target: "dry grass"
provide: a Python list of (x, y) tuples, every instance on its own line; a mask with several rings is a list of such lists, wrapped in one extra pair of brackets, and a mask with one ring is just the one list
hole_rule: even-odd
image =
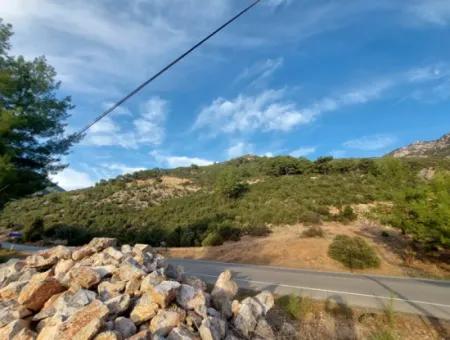
[[(347, 225), (336, 223), (326, 223), (321, 226), (325, 233), (323, 238), (308, 238), (302, 237), (303, 232), (309, 228), (302, 225), (296, 225), (273, 227), (270, 235), (263, 237), (252, 237), (246, 236), (237, 242), (229, 242), (216, 247), (180, 248), (169, 248), (168, 256), (183, 258), (206, 259), (229, 262), (245, 263), (332, 271), (349, 271), (342, 264), (330, 258), (327, 254), (329, 246), (336, 235), (343, 234), (353, 237), (360, 236), (373, 246), (380, 257), (380, 267), (354, 271), (358, 273), (368, 273), (386, 275), (430, 277), (437, 278), (450, 278), (450, 264), (436, 263), (426, 259), (415, 258), (405, 261), (404, 250), (407, 249), (408, 240), (395, 229), (380, 226), (374, 223), (361, 220)], [(382, 236), (382, 231), (388, 231), (389, 237)]]

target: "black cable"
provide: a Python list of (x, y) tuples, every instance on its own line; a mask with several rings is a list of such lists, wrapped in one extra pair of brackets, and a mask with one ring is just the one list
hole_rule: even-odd
[(170, 63), (161, 70), (140, 85), (108, 109), (101, 114), (93, 121), (84, 128), (78, 132), (77, 136), (82, 136), (86, 131), (122, 104), (141, 90), (151, 82), (157, 78), (192, 52), (208, 40), (226, 27), (248, 11), (262, 0), (256, 0), (251, 4), (214, 31), (207, 36), (192, 47)]

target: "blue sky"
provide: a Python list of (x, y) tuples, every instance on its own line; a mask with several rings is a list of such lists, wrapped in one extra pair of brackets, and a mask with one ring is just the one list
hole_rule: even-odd
[[(145, 168), (187, 166), (193, 163), (203, 165), (250, 153), (260, 155), (288, 154), (315, 158), (321, 155), (340, 157), (377, 156), (417, 140), (437, 138), (450, 130), (450, 0), (380, 0), (376, 1), (264, 0), (256, 8), (156, 81), (110, 116), (96, 125), (66, 159), (70, 166), (52, 178), (66, 189), (86, 187), (101, 179)], [(1, 17), (14, 25), (13, 52), (30, 58), (44, 54), (55, 68), (62, 83), (61, 95), (71, 95), (75, 106), (68, 128), (71, 132), (80, 129), (111, 104), (249, 3), (243, 0), (109, 0), (85, 1), (71, 0), (1, 0)]]

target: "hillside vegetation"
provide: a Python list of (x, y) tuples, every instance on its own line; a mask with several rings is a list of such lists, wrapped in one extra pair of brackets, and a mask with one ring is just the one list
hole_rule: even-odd
[[(450, 246), (450, 175), (450, 160), (445, 158), (396, 159), (392, 158), (368, 159), (333, 159), (329, 157), (322, 157), (313, 162), (306, 159), (281, 156), (272, 158), (247, 156), (226, 162), (203, 167), (194, 166), (169, 170), (155, 169), (122, 176), (98, 183), (95, 187), (71, 192), (57, 193), (9, 202), (0, 214), (0, 226), (4, 228), (24, 229), (27, 235), (48, 238), (67, 239), (72, 244), (82, 243), (94, 236), (99, 235), (116, 237), (124, 242), (142, 242), (158, 245), (163, 241), (169, 246), (185, 246), (216, 245), (228, 240), (236, 240), (244, 234), (258, 235), (267, 233), (267, 226), (300, 223), (315, 225), (325, 221), (339, 221), (347, 223), (356, 217), (350, 205), (377, 202), (393, 202), (376, 211), (376, 216), (384, 222), (400, 228), (418, 242), (430, 248)], [(422, 177), (423, 169), (433, 169), (434, 178)]]

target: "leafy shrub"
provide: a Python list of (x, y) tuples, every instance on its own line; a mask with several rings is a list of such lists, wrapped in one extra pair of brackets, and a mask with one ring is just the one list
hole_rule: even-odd
[(394, 334), (392, 330), (388, 329), (384, 329), (382, 330), (376, 331), (370, 334), (369, 339), (370, 340), (396, 340), (397, 338)]
[(299, 320), (303, 319), (307, 313), (311, 312), (313, 308), (313, 304), (311, 298), (307, 297), (299, 296), (292, 294), (288, 295), (282, 296), (276, 300), (276, 304), (291, 317)]
[(345, 224), (349, 223), (357, 219), (357, 216), (353, 209), (349, 206), (347, 205), (342, 209), (336, 217), (336, 220), (341, 222)]
[(239, 197), (248, 190), (248, 185), (245, 183), (243, 183), (236, 172), (231, 170), (225, 170), (218, 178), (216, 184), (216, 191), (218, 192), (227, 198), (234, 199)]
[(380, 264), (380, 260), (372, 247), (363, 239), (359, 237), (351, 237), (344, 235), (337, 235), (330, 246), (328, 253), (330, 257), (340, 262), (349, 268), (354, 269), (361, 269), (374, 267), (378, 267)]
[(34, 242), (42, 239), (42, 237), (44, 233), (44, 220), (40, 217), (36, 217), (31, 224), (29, 224), (24, 228), (23, 233), (23, 238), (25, 242)]
[(324, 230), (319, 226), (314, 226), (307, 229), (302, 232), (302, 237), (311, 238), (320, 237), (318, 238), (323, 238), (325, 235)]
[(314, 225), (318, 225), (322, 224), (322, 222), (321, 215), (318, 213), (313, 211), (309, 211), (309, 210), (305, 212), (300, 216), (300, 220), (305, 224)]
[(206, 247), (207, 246), (218, 246), (223, 244), (224, 242), (224, 240), (220, 234), (216, 232), (210, 232), (202, 242), (202, 246)]
[(270, 228), (264, 225), (259, 225), (261, 226), (255, 226), (247, 227), (243, 228), (243, 233), (250, 236), (260, 237), (269, 235), (271, 232)]
[(49, 227), (41, 234), (47, 238), (62, 240), (67, 240), (67, 244), (70, 246), (78, 246), (87, 243), (95, 236), (91, 234), (86, 228), (77, 226), (59, 224)]

